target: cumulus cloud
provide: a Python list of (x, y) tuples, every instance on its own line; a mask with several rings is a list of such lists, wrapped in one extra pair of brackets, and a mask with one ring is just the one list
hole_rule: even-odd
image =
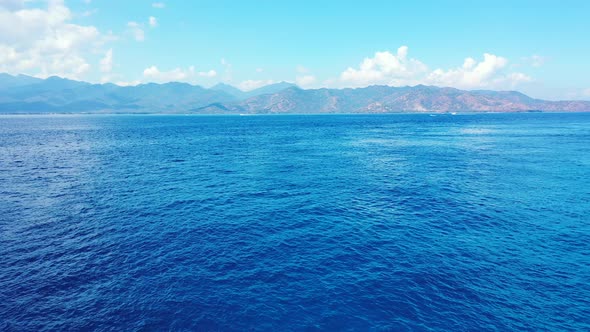
[(341, 73), (338, 81), (330, 81), (340, 85), (355, 87), (359, 87), (378, 84), (397, 86), (422, 84), (454, 87), (467, 89), (482, 88), (511, 88), (520, 83), (528, 82), (533, 79), (524, 73), (514, 72), (506, 72), (508, 62), (506, 58), (492, 54), (485, 53), (480, 61), (470, 57), (466, 58), (461, 66), (455, 68), (430, 70), (427, 65), (420, 60), (408, 57), (408, 46), (401, 46), (395, 54), (388, 51), (378, 52), (372, 57), (364, 59), (358, 68), (350, 67)]
[(165, 3), (161, 2), (154, 2), (153, 4), (152, 2), (152, 7), (155, 8), (156, 8), (160, 9), (165, 8)]
[(358, 68), (354, 68), (350, 67), (340, 74), (340, 80), (347, 85), (354, 87), (378, 84), (391, 85), (400, 85), (414, 82), (415, 78), (426, 72), (427, 66), (420, 61), (416, 59), (408, 57), (408, 46), (401, 46), (395, 55), (387, 51), (375, 53), (374, 57), (370, 58), (365, 58)]
[(132, 21), (127, 23), (128, 29), (129, 27), (129, 32), (133, 35), (134, 39), (141, 42), (145, 40), (145, 33), (141, 24), (134, 21)]
[(156, 27), (158, 24), (157, 19), (155, 17), (151, 16), (149, 18), (149, 25), (152, 27)]
[(484, 60), (478, 63), (477, 61), (472, 58), (466, 58), (462, 66), (454, 69), (445, 70), (441, 69), (437, 69), (428, 75), (427, 80), (435, 84), (464, 87), (476, 87), (484, 85), (499, 70), (505, 67), (508, 62), (505, 58), (486, 53), (484, 56)]
[(516, 72), (504, 74), (504, 70), (509, 62), (506, 58), (487, 53), (485, 53), (483, 60), (479, 62), (472, 58), (466, 58), (462, 66), (453, 69), (445, 70), (439, 68), (431, 72), (425, 79), (425, 83), (442, 86), (448, 86), (467, 89), (480, 88), (512, 87), (517, 84), (523, 82), (527, 82), (532, 79), (525, 74)]
[(45, 8), (31, 8), (23, 6), (25, 1), (9, 0), (1, 0), (0, 5), (0, 71), (12, 73), (25, 73), (41, 77), (46, 77), (52, 75), (80, 79), (88, 72), (91, 67), (86, 58), (87, 53), (98, 51), (107, 39), (93, 26), (86, 26), (71, 23), (73, 16), (69, 8), (60, 0), (49, 0)]
[(106, 73), (108, 73), (112, 71), (113, 65), (113, 50), (109, 49), (106, 53), (104, 57), (100, 60), (100, 68), (101, 72)]
[(271, 80), (247, 80), (243, 81), (238, 84), (238, 88), (239, 88), (244, 91), (248, 91), (252, 90), (271, 84), (275, 83), (275, 81)]

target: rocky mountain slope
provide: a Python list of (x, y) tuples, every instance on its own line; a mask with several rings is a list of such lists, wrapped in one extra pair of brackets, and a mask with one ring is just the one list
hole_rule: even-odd
[(191, 110), (200, 113), (380, 113), (403, 112), (515, 112), (538, 111), (558, 111), (571, 112), (590, 111), (590, 101), (546, 101), (531, 98), (519, 92), (513, 91), (467, 91), (450, 88), (443, 88), (419, 85), (414, 87), (371, 86), (366, 88), (352, 89), (328, 89), (306, 90), (292, 87), (276, 93), (260, 95), (237, 102), (229, 103), (218, 103)]

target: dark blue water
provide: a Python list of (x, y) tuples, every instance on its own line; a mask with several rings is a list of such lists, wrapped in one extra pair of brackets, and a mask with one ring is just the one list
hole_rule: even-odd
[(134, 331), (194, 330), (199, 331), (295, 330), (364, 331), (412, 330), (493, 331), (519, 330), (540, 331), (590, 330), (590, 114), (479, 115), (295, 116), (0, 116), (0, 331)]

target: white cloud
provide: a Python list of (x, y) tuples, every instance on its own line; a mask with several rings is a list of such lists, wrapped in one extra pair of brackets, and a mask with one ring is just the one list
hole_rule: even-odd
[(261, 73), (265, 70), (262, 68), (256, 68), (256, 70), (254, 70), (258, 73)]
[(433, 70), (429, 70), (427, 65), (420, 60), (408, 57), (408, 47), (403, 46), (398, 49), (396, 54), (387, 51), (375, 53), (373, 58), (365, 58), (358, 68), (350, 67), (340, 75), (339, 80), (328, 80), (329, 83), (339, 86), (360, 87), (378, 84), (397, 86), (422, 84), (453, 87), (465, 89), (488, 88), (512, 88), (520, 83), (533, 81), (531, 77), (523, 73), (517, 72), (507, 72), (508, 60), (503, 57), (487, 53), (483, 54), (483, 60), (479, 61), (470, 57), (466, 58), (460, 67), (445, 69), (440, 68)]
[(217, 72), (212, 69), (207, 71), (203, 71), (197, 72), (194, 66), (191, 66), (186, 69), (178, 68), (173, 69), (168, 71), (162, 71), (156, 66), (150, 66), (143, 71), (143, 76), (147, 81), (154, 82), (162, 83), (169, 82), (194, 82), (197, 77), (211, 78), (217, 76)]
[(252, 90), (271, 84), (275, 83), (275, 81), (271, 80), (246, 80), (238, 84), (238, 88), (239, 88), (244, 91), (248, 91)]
[(168, 71), (160, 71), (156, 66), (152, 66), (145, 69), (143, 73), (144, 78), (148, 79), (150, 81), (162, 83), (176, 81), (181, 82), (185, 82), (191, 80), (195, 75), (195, 68), (192, 66), (185, 70), (180, 68), (176, 68), (172, 70)]
[(505, 74), (503, 70), (507, 67), (508, 61), (506, 58), (487, 53), (485, 53), (482, 61), (478, 62), (472, 58), (466, 58), (462, 66), (457, 68), (447, 70), (437, 69), (431, 72), (424, 81), (427, 84), (431, 84), (441, 86), (448, 86), (467, 89), (482, 88), (493, 88), (512, 87), (519, 83), (531, 81), (531, 78), (525, 74), (516, 72)]
[(157, 19), (155, 17), (151, 16), (149, 18), (149, 25), (152, 27), (156, 27), (158, 24)]
[(136, 22), (132, 21), (131, 21), (127, 23), (129, 30), (129, 31), (133, 36), (136, 41), (140, 41), (140, 42), (145, 40), (145, 33), (144, 33), (142, 25)]
[(442, 85), (464, 87), (479, 87), (484, 85), (500, 70), (506, 66), (508, 62), (505, 58), (486, 53), (484, 56), (484, 60), (478, 63), (477, 61), (472, 58), (466, 58), (463, 63), (462, 67), (447, 70), (437, 69), (428, 75), (427, 79), (428, 81), (438, 85)]
[(354, 87), (371, 85), (375, 84), (396, 85), (408, 84), (414, 81), (416, 77), (427, 71), (427, 66), (418, 60), (407, 57), (408, 49), (407, 45), (398, 48), (396, 55), (387, 51), (375, 53), (374, 57), (370, 58), (365, 58), (358, 69), (350, 67), (340, 74), (340, 79), (345, 85)]
[(306, 75), (302, 76), (297, 76), (296, 79), (296, 84), (301, 87), (307, 87), (315, 83), (316, 81), (316, 77), (312, 75)]
[(87, 26), (69, 23), (73, 18), (72, 11), (60, 0), (47, 1), (46, 8), (34, 8), (24, 7), (25, 1), (9, 0), (1, 0), (0, 5), (0, 71), (11, 73), (25, 73), (41, 77), (55, 75), (77, 79), (81, 79), (91, 67), (86, 59), (87, 54), (99, 51), (101, 47), (109, 38), (105, 37), (93, 26)]
[(587, 88), (589, 89), (585, 89), (583, 92), (583, 95), (586, 97), (590, 97), (590, 88)]
[(153, 4), (152, 2), (152, 7), (155, 8), (156, 8), (160, 9), (165, 8), (165, 3), (161, 2), (154, 2)]
[(113, 50), (109, 49), (106, 53), (104, 57), (100, 60), (100, 68), (101, 72), (105, 73), (109, 73), (112, 71), (113, 65)]
[(214, 70), (211, 70), (207, 71), (203, 71), (198, 73), (199, 76), (202, 77), (206, 77), (211, 78), (217, 76), (217, 72)]
[(162, 71), (156, 66), (150, 66), (143, 71), (144, 81), (155, 82), (159, 83), (174, 82), (183, 82), (194, 83), (198, 77), (205, 78), (212, 78), (217, 76), (216, 70), (202, 71), (197, 72), (194, 66), (191, 66), (186, 69), (178, 68), (173, 69), (168, 71)]

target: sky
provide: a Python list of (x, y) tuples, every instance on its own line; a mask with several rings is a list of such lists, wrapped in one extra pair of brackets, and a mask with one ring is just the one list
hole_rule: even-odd
[(321, 0), (275, 1), (199, 0), (190, 1), (90, 0), (0, 0), (0, 72), (46, 77), (53, 75), (96, 83), (113, 83), (121, 85), (133, 85), (150, 82), (180, 81), (207, 87), (223, 82), (246, 90), (281, 81), (293, 82), (304, 88), (330, 88), (363, 87), (376, 84), (399, 86), (423, 84), (467, 89), (518, 90), (538, 99), (590, 99), (590, 0), (546, 1), (540, 0), (482, 1), (339, 1)]

